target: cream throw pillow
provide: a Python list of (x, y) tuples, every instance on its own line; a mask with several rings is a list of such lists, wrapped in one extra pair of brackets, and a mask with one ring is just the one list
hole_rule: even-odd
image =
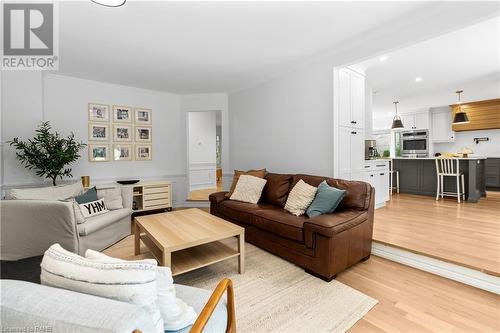
[(108, 209), (111, 210), (121, 209), (124, 208), (123, 206), (122, 189), (119, 187), (108, 187), (106, 188), (97, 188), (97, 195), (99, 199), (104, 199), (105, 202)]
[(297, 216), (303, 215), (307, 209), (314, 199), (317, 191), (317, 188), (306, 183), (301, 179), (297, 183), (290, 192), (285, 205), (284, 209)]
[[(168, 331), (175, 331), (180, 330), (194, 323), (197, 317), (197, 315), (193, 308), (178, 298), (176, 297), (176, 293), (170, 268), (168, 267), (157, 266), (157, 287), (158, 303), (160, 311), (164, 324), (164, 329)], [(115, 263), (126, 262), (125, 260), (117, 259), (96, 251), (88, 249), (85, 254), (86, 258), (99, 262), (108, 263)]]
[(230, 197), (231, 200), (234, 200), (251, 203), (255, 204), (258, 203), (267, 180), (258, 177), (247, 175), (241, 175), (236, 186), (234, 191)]

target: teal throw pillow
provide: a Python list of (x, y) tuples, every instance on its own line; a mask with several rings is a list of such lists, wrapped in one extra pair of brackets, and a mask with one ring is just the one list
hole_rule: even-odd
[(97, 191), (95, 187), (91, 188), (82, 194), (78, 196), (75, 197), (75, 201), (79, 204), (82, 204), (95, 201), (98, 200)]
[(341, 190), (334, 187), (328, 185), (326, 181), (323, 181), (318, 187), (317, 193), (314, 200), (308, 208), (306, 213), (310, 218), (317, 216), (328, 213), (333, 213), (344, 197), (346, 192), (345, 190)]

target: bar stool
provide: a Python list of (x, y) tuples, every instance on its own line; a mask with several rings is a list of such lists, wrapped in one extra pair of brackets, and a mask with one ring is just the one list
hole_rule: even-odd
[[(437, 181), (437, 189), (436, 200), (438, 200), (440, 195), (442, 199), (445, 196), (450, 196), (457, 197), (458, 203), (460, 203), (460, 198), (462, 195), (464, 202), (465, 199), (464, 173), (459, 171), (459, 159), (447, 158), (436, 158), (435, 163), (436, 163)], [(444, 177), (456, 177), (456, 184), (457, 192), (444, 192)], [(461, 182), (461, 187), (462, 193), (460, 190), (460, 184)]]
[[(389, 174), (390, 176), (389, 180), (390, 184), (389, 185), (390, 191), (390, 195), (392, 195), (394, 187), (396, 190), (398, 194), (400, 192), (399, 187), (399, 171), (393, 169), (393, 159), (389, 160)], [(396, 176), (396, 187), (393, 186), (393, 174), (397, 175)]]

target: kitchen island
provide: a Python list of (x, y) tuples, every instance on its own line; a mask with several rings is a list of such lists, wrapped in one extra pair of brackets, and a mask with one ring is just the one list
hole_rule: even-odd
[[(417, 158), (409, 158), (399, 157), (393, 159), (393, 170), (398, 170), (400, 179), (400, 193), (406, 193), (422, 195), (436, 196), (437, 188), (437, 174), (436, 170), (435, 157)], [(470, 202), (478, 202), (480, 198), (486, 196), (485, 177), (485, 157), (470, 157), (466, 158), (459, 158), (459, 168), (461, 172), (464, 172), (466, 201)], [(456, 192), (456, 178), (452, 177), (444, 177), (444, 191)]]

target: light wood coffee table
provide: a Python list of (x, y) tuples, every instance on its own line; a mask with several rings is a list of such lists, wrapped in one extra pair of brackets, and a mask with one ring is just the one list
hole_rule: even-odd
[[(134, 247), (136, 256), (140, 254), (140, 241), (144, 243), (161, 265), (171, 267), (173, 276), (235, 257), (239, 257), (238, 265), (240, 274), (244, 273), (245, 268), (244, 253), (244, 228), (196, 208), (158, 214), (136, 217), (134, 229), (135, 239)], [(238, 238), (237, 249), (232, 248), (220, 241), (234, 237)]]

